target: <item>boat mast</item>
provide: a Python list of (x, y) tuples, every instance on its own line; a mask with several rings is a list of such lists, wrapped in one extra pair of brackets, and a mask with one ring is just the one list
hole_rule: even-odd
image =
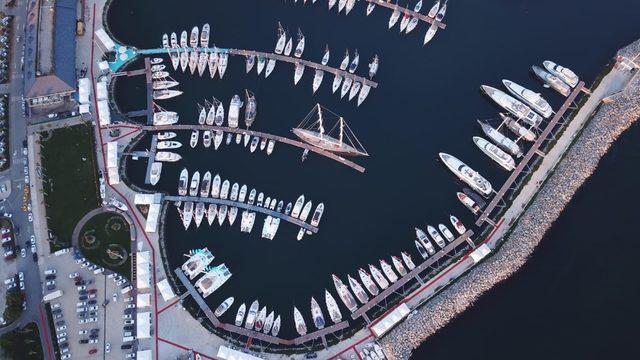
[(325, 132), (323, 125), (321, 108), (319, 104), (317, 104), (318, 112), (319, 131), (321, 140), (323, 138), (324, 130)]
[(341, 148), (343, 144), (343, 139), (344, 125), (344, 121), (342, 117), (340, 117), (340, 126), (339, 141)]

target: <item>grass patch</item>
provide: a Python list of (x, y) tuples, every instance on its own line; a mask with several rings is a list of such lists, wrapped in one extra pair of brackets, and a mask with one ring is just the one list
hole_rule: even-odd
[(37, 360), (44, 359), (43, 349), (40, 343), (40, 337), (38, 329), (34, 322), (28, 324), (23, 328), (5, 334), (0, 337), (0, 347), (2, 350), (2, 358), (7, 359), (12, 359)]
[(95, 158), (95, 144), (91, 124), (83, 124), (54, 130), (48, 133), (42, 133), (41, 150), (43, 173), (43, 184), (50, 241), (51, 252), (64, 248), (70, 247), (72, 234), (76, 224), (87, 212), (98, 207), (100, 203), (100, 198), (97, 183), (97, 168)]
[[(48, 321), (49, 328), (49, 332), (54, 351), (54, 359), (60, 359), (61, 354), (60, 353), (60, 349), (58, 345), (56, 334), (56, 327), (52, 312), (50, 303), (45, 303), (45, 309)], [(44, 359), (44, 357), (41, 358)]]
[[(24, 300), (23, 294), (17, 286), (6, 293), (6, 304), (4, 312), (3, 317), (8, 324), (13, 322), (20, 317), (23, 311), (22, 305)], [(16, 274), (15, 278), (16, 284), (20, 282)]]
[(78, 242), (78, 246), (83, 255), (93, 263), (116, 272), (129, 279), (131, 278), (131, 240), (129, 224), (122, 216), (116, 213), (110, 212), (99, 214), (90, 219), (83, 227), (80, 232)]

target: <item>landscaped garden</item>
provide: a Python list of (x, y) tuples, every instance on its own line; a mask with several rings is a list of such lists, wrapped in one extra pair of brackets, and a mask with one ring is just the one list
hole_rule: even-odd
[(95, 158), (95, 146), (92, 128), (90, 124), (82, 124), (70, 127), (57, 129), (47, 132), (41, 133), (41, 149), (43, 172), (43, 185), (47, 216), (47, 223), (50, 234), (50, 246), (53, 251), (71, 246), (73, 231), (76, 225), (86, 213), (98, 207), (100, 203), (97, 168)]
[(14, 359), (37, 360), (44, 359), (43, 349), (40, 343), (39, 331), (35, 323), (28, 323), (25, 327), (0, 336), (0, 358), (5, 359)]
[(128, 279), (131, 279), (131, 257), (130, 253), (131, 247), (130, 227), (126, 220), (119, 214), (112, 212), (108, 212), (95, 215), (83, 226), (79, 234), (78, 247), (84, 256), (93, 263), (118, 273)]

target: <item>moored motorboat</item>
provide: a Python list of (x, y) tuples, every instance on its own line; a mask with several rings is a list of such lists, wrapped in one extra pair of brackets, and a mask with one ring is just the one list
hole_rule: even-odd
[[(287, 38), (286, 37), (286, 32), (282, 26), (280, 22), (278, 22), (278, 26), (277, 35), (278, 39), (275, 48), (274, 52), (277, 54), (282, 54), (283, 51), (286, 43)], [(260, 73), (260, 71), (257, 72)]]
[(204, 217), (205, 211), (205, 204), (203, 203), (198, 202), (195, 207), (195, 211), (194, 218), (197, 229), (201, 224)]
[(150, 184), (155, 186), (158, 182), (160, 178), (162, 169), (162, 162), (153, 162), (151, 166), (150, 174), (149, 181), (150, 179)]
[(200, 196), (204, 198), (208, 197), (210, 193), (211, 183), (211, 173), (212, 172), (208, 171), (204, 174), (200, 187)]
[(268, 334), (271, 330), (273, 326), (274, 320), (274, 315), (275, 317), (274, 311), (271, 311), (267, 317), (266, 317), (263, 329), (263, 333)]
[(395, 268), (401, 276), (403, 276), (407, 274), (407, 271), (402, 262), (397, 256), (392, 256), (392, 262)]
[(158, 140), (169, 140), (174, 138), (178, 135), (174, 132), (159, 132), (157, 136)]
[(371, 88), (369, 85), (364, 84), (361, 89), (359, 95), (358, 94), (357, 106), (360, 106), (362, 103), (367, 97)]
[(208, 67), (210, 75), (210, 78), (214, 78), (217, 71), (218, 70), (219, 56), (217, 52), (212, 52), (210, 53), (209, 54), (208, 63)]
[(427, 229), (427, 230), (432, 239), (436, 242), (436, 244), (442, 248), (446, 246), (445, 240), (443, 238), (433, 226), (429, 225), (428, 224)]
[(423, 245), (417, 240), (415, 240), (414, 243), (419, 253), (423, 259), (426, 259), (428, 256), (428, 254)]
[(291, 38), (289, 38), (285, 46), (284, 52), (283, 52), (285, 56), (290, 56), (293, 48), (293, 39)]
[(432, 255), (436, 253), (435, 248), (434, 248), (426, 234), (423, 230), (416, 227), (415, 230), (418, 241), (424, 248), (428, 253), (430, 255)]
[(495, 143), (504, 150), (517, 157), (521, 157), (523, 153), (519, 146), (513, 141), (492, 127), (487, 123), (478, 120), (478, 124), (479, 123), (484, 133)]
[(244, 321), (246, 310), (246, 306), (243, 302), (243, 304), (241, 304), (237, 312), (234, 324), (237, 326), (242, 326), (242, 324)]
[(462, 204), (475, 214), (479, 213), (481, 209), (480, 208), (475, 201), (465, 194), (460, 192), (457, 192), (457, 197)]
[(188, 183), (189, 179), (188, 170), (184, 167), (180, 174), (179, 178), (178, 187), (178, 193), (180, 196), (184, 196), (187, 194), (188, 188)]
[(349, 96), (348, 98), (350, 102), (353, 98), (354, 98), (356, 94), (358, 94), (361, 88), (361, 83), (357, 81), (355, 81), (349, 92)]
[(271, 58), (267, 61), (265, 72), (265, 79), (266, 77), (267, 79), (274, 69), (276, 64), (276, 60)]
[(440, 8), (436, 15), (436, 20), (438, 21), (442, 21), (446, 13), (447, 6), (447, 2), (445, 0), (445, 2)]
[(492, 191), (492, 186), (486, 179), (467, 165), (455, 157), (449, 154), (442, 152), (438, 154), (440, 158), (450, 171), (454, 173), (458, 178), (473, 188), (473, 189), (486, 196), (490, 195)]
[(157, 112), (154, 112), (153, 117), (153, 123), (155, 126), (170, 125), (177, 123), (179, 119), (179, 114), (178, 116), (177, 112), (171, 111), (161, 111)]
[(391, 29), (397, 22), (401, 14), (399, 10), (396, 7), (392, 13), (389, 20), (388, 24), (388, 28)]
[(381, 268), (383, 272), (389, 280), (393, 283), (397, 281), (398, 277), (395, 273), (390, 265), (385, 261), (381, 259), (379, 262), (380, 262)]
[(537, 137), (535, 133), (521, 124), (515, 119), (509, 116), (505, 113), (499, 113), (500, 116), (509, 130), (520, 138), (531, 142), (535, 141), (536, 137)]
[(250, 330), (254, 328), (256, 317), (258, 313), (259, 308), (259, 304), (258, 300), (254, 300), (251, 305), (247, 314), (247, 316), (244, 327)]
[(487, 85), (482, 85), (481, 88), (490, 98), (503, 108), (511, 113), (519, 119), (534, 127), (538, 127), (542, 121), (542, 117), (526, 105), (502, 91)]
[(321, 60), (321, 64), (326, 66), (330, 58), (330, 50), (327, 44), (323, 55), (323, 56)]
[(189, 228), (191, 221), (192, 223), (193, 215), (194, 204), (192, 201), (188, 201), (184, 203), (184, 207), (182, 211), (182, 220), (185, 230)]
[(222, 79), (226, 71), (228, 63), (228, 53), (220, 53), (218, 57), (218, 72), (220, 79)]
[(215, 174), (217, 175), (214, 177), (211, 189), (211, 197), (214, 198), (218, 198), (220, 194), (221, 178), (219, 174)]
[(544, 68), (550, 73), (555, 76), (559, 78), (572, 88), (576, 87), (579, 81), (578, 76), (571, 70), (567, 68), (557, 64), (554, 62), (546, 59), (543, 63)]
[(294, 52), (294, 56), (298, 58), (300, 58), (302, 55), (304, 51), (305, 45), (305, 38), (303, 34), (299, 28), (298, 30), (298, 41)]
[(353, 296), (348, 289), (336, 275), (332, 273), (332, 278), (336, 289), (340, 297), (344, 304), (351, 312), (355, 312), (357, 308), (357, 304)]
[(365, 287), (373, 297), (379, 294), (379, 290), (377, 286), (371, 277), (364, 269), (361, 268), (358, 270), (359, 276)]
[(413, 270), (415, 268), (415, 264), (413, 262), (411, 257), (408, 253), (404, 252), (402, 252), (401, 255), (405, 264), (409, 270)]
[(217, 205), (213, 203), (210, 203), (208, 206), (207, 213), (206, 213), (208, 224), (211, 226), (215, 220), (217, 213)]
[(351, 288), (351, 289), (356, 296), (356, 297), (362, 304), (366, 304), (368, 302), (369, 298), (367, 294), (359, 282), (355, 279), (349, 275), (348, 276), (348, 281)]
[(423, 41), (423, 45), (425, 45), (431, 41), (435, 35), (438, 29), (438, 26), (436, 22), (432, 23), (425, 34), (425, 36)]
[(176, 149), (181, 147), (182, 145), (180, 142), (176, 141), (159, 141), (156, 146), (157, 146), (157, 149), (161, 150)]
[(221, 316), (231, 307), (234, 301), (234, 297), (230, 297), (225, 300), (218, 306), (214, 312), (214, 315), (219, 318)]
[(534, 65), (532, 69), (535, 75), (541, 80), (546, 83), (547, 86), (552, 88), (565, 97), (569, 95), (571, 91), (571, 87), (564, 82), (563, 80), (539, 67)]
[(325, 324), (325, 320), (321, 309), (316, 300), (312, 297), (311, 298), (311, 311), (312, 317), (314, 324), (318, 330), (324, 328)]
[(164, 151), (158, 151), (155, 157), (155, 161), (170, 162), (176, 162), (182, 159), (182, 156), (176, 153)]
[(263, 306), (256, 317), (256, 319), (254, 327), (255, 331), (259, 331), (258, 332), (262, 331), (264, 326), (264, 322), (266, 318), (266, 306)]
[(439, 224), (438, 227), (439, 230), (444, 236), (448, 242), (453, 242), (451, 241), (455, 240), (455, 237), (451, 231), (443, 224)]
[(459, 235), (461, 235), (465, 233), (466, 232), (466, 228), (462, 222), (456, 217), (454, 215), (450, 215), (450, 221), (453, 227), (455, 228)]
[(543, 98), (541, 94), (528, 89), (514, 82), (509, 80), (503, 79), (502, 81), (507, 90), (519, 99), (528, 105), (540, 114), (545, 118), (549, 118), (553, 113), (553, 111), (549, 103)]
[(209, 148), (211, 144), (212, 137), (211, 132), (210, 130), (205, 130), (203, 133), (203, 144), (205, 148)]
[[(245, 124), (247, 128), (251, 127), (257, 115), (257, 102), (254, 94), (248, 90), (245, 90), (246, 105), (245, 110)], [(245, 147), (246, 145), (247, 140), (245, 140)], [(245, 134), (245, 139), (247, 139), (246, 136)]]
[(303, 75), (304, 74), (305, 66), (301, 63), (297, 63), (295, 64), (294, 79), (294, 85), (298, 85), (297, 84)]
[(374, 58), (370, 64), (369, 65), (369, 77), (372, 78), (376, 75), (378, 70), (379, 64), (379, 58), (377, 54), (374, 57)]
[(325, 288), (325, 302), (331, 319), (334, 324), (336, 324), (342, 321), (342, 315), (337, 303), (331, 294)]
[(230, 103), (230, 104), (227, 122), (228, 120), (228, 126), (232, 128), (237, 128), (238, 126), (239, 113), (240, 109), (243, 105), (243, 103), (238, 95), (236, 95), (238, 94), (234, 95)]
[(173, 90), (161, 89), (163, 90), (159, 90), (153, 91), (153, 99), (158, 100), (163, 100), (172, 98), (181, 95), (183, 92), (179, 90)]
[(321, 84), (323, 79), (324, 73), (324, 71), (317, 69), (316, 68), (312, 86), (312, 90), (314, 94), (317, 91)]
[(371, 273), (371, 274), (378, 285), (381, 289), (385, 289), (389, 287), (389, 283), (387, 279), (383, 276), (380, 270), (374, 265), (369, 264), (369, 269)]
[(195, 148), (197, 145), (199, 138), (199, 130), (193, 130), (191, 134), (190, 140), (190, 144), (191, 148)]
[(306, 335), (307, 331), (307, 328), (303, 318), (299, 310), (294, 306), (293, 310), (294, 316), (294, 321), (296, 330), (300, 336), (305, 335)]
[(429, 11), (427, 16), (431, 18), (435, 18), (435, 17), (438, 12), (440, 5), (440, 0), (436, 0), (434, 4)]
[(190, 38), (190, 43), (189, 43), (191, 48), (196, 48), (198, 44), (198, 42), (199, 28), (196, 26), (194, 26), (191, 31)]
[(281, 319), (279, 314), (275, 319), (271, 333), (273, 336), (277, 336), (280, 330), (281, 323)]
[(196, 197), (199, 189), (200, 179), (200, 175), (199, 171), (195, 171), (193, 175), (192, 176), (189, 188), (189, 196)]
[(481, 137), (475, 136), (474, 135), (473, 140), (480, 150), (493, 160), (503, 168), (508, 171), (514, 170), (515, 166), (515, 160), (508, 154), (493, 144)]

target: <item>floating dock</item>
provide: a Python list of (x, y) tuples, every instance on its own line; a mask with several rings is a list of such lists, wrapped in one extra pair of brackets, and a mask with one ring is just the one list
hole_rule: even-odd
[(324, 156), (363, 173), (365, 172), (365, 168), (345, 158), (330, 152), (306, 143), (284, 137), (246, 129), (214, 126), (208, 125), (177, 125), (152, 126), (142, 126), (141, 129), (147, 131), (158, 131), (201, 130), (199, 131), (208, 130), (214, 131), (219, 130), (225, 132), (239, 134), (248, 134), (252, 136), (256, 136), (283, 143), (311, 151), (317, 154)]
[(429, 24), (435, 24), (441, 29), (446, 29), (446, 24), (433, 18), (431, 18), (423, 14), (419, 13), (407, 8), (400, 6), (396, 3), (393, 3), (382, 0), (364, 0), (367, 2), (384, 7), (385, 7), (394, 11), (396, 10), (403, 14), (409, 15)]
[(251, 211), (257, 212), (276, 217), (289, 222), (313, 233), (317, 233), (319, 229), (318, 228), (298, 219), (270, 209), (254, 205), (250, 205), (246, 203), (224, 199), (207, 197), (205, 198), (201, 197), (181, 196), (164, 196), (163, 199), (167, 201), (183, 201), (181, 202), (190, 201), (197, 203), (213, 203), (219, 205), (226, 205), (231, 207), (235, 207)]
[(512, 172), (500, 189), (485, 208), (475, 224), (480, 227), (484, 222), (494, 223), (490, 218), (490, 214), (494, 211), (497, 206), (503, 199), (505, 195), (512, 187), (516, 180), (527, 167), (533, 156), (542, 154), (540, 148), (544, 142), (564, 115), (581, 91), (585, 90), (583, 80), (578, 83), (566, 100), (528, 151)]
[[(220, 48), (216, 47), (212, 48), (188, 48), (180, 48), (181, 51), (198, 52), (209, 52), (226, 53), (231, 55), (250, 56), (261, 56), (267, 59), (272, 59), (293, 64), (301, 63), (307, 67), (331, 73), (335, 75), (339, 75), (345, 78), (350, 78), (355, 82), (359, 82), (372, 88), (377, 88), (378, 83), (369, 79), (351, 73), (345, 70), (342, 70), (311, 61), (289, 56), (281, 55), (273, 53), (249, 50)], [(154, 49), (146, 49), (136, 50), (136, 52), (142, 55), (160, 55), (164, 54), (168, 55), (171, 49), (161, 48)]]
[(362, 316), (366, 316), (366, 312), (377, 306), (381, 302), (385, 300), (390, 295), (396, 293), (396, 291), (410, 281), (415, 279), (422, 283), (423, 281), (419, 274), (421, 273), (446, 256), (454, 249), (461, 245), (462, 243), (467, 242), (474, 247), (473, 243), (470, 238), (473, 234), (473, 230), (469, 230), (457, 238), (435, 254), (430, 256), (405, 275), (401, 277), (395, 282), (390, 284), (388, 288), (381, 291), (380, 293), (350, 315), (354, 320)]
[(348, 328), (350, 324), (346, 320), (334, 325), (307, 334), (290, 340), (277, 337), (230, 324), (220, 322), (215, 316), (213, 312), (202, 297), (184, 274), (180, 268), (176, 268), (174, 272), (187, 291), (193, 298), (214, 326), (236, 334), (245, 336), (249, 338), (280, 345), (296, 345), (303, 344), (318, 338), (323, 338), (327, 335)]

